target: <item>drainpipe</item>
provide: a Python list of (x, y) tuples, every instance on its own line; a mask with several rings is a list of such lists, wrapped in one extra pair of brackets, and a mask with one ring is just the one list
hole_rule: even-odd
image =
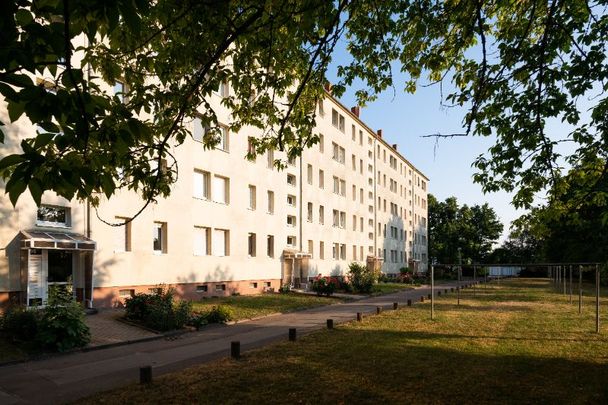
[(303, 150), (300, 154), (299, 159), (299, 200), (299, 242), (298, 246), (301, 253), (303, 250), (303, 198), (302, 200), (303, 192), (303, 159), (302, 154), (303, 156)]

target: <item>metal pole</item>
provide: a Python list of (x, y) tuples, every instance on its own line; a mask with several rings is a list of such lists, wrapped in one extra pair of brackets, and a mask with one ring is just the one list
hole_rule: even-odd
[(473, 294), (475, 297), (476, 293), (476, 288), (475, 283), (476, 285), (476, 267), (474, 264), (473, 269)]
[(431, 264), (431, 318), (433, 321), (435, 313), (434, 312), (434, 265)]
[(459, 264), (457, 276), (457, 287), (458, 285), (457, 292), (458, 290), (457, 299), (457, 305), (460, 305), (460, 291), (461, 285), (460, 287), (461, 275), (461, 267), (462, 263), (461, 250), (462, 249), (458, 248), (459, 260)]
[(582, 265), (579, 265), (579, 280), (578, 284), (579, 294), (578, 309), (578, 313), (581, 314), (582, 312), (582, 294), (583, 296), (582, 289)]
[(596, 287), (596, 333), (600, 333), (600, 324), (599, 311), (600, 307), (599, 303), (600, 291), (600, 277), (599, 268), (598, 264), (595, 265)]
[(571, 305), (572, 303), (572, 265), (569, 265), (569, 301)]
[(567, 279), (566, 274), (566, 268), (565, 266), (561, 266), (561, 267), (563, 271), (563, 295), (566, 295), (566, 283)]

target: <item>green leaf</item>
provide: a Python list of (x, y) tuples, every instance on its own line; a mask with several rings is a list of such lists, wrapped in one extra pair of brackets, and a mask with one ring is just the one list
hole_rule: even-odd
[(25, 160), (23, 156), (21, 155), (14, 154), (12, 155), (7, 156), (0, 160), (0, 170), (3, 170), (7, 168), (15, 165), (24, 161)]
[(37, 206), (40, 206), (41, 201), (41, 197), (43, 193), (43, 190), (38, 180), (36, 179), (32, 179), (29, 184), (28, 187), (31, 195), (35, 202)]
[(25, 110), (25, 103), (19, 102), (9, 102), (7, 107), (9, 115), (11, 122), (14, 122), (18, 120), (24, 112)]
[(6, 189), (9, 194), (9, 198), (14, 207), (15, 207), (19, 197), (26, 189), (27, 185), (23, 179), (16, 179), (13, 181), (9, 181), (6, 185)]

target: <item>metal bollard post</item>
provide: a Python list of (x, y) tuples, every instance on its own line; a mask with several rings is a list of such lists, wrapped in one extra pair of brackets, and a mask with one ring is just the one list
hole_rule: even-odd
[(425, 301), (425, 297), (423, 296), (420, 297), (420, 302), (424, 302)]
[(362, 320), (362, 314), (361, 312), (357, 312), (356, 317), (357, 321), (361, 322)]
[(327, 319), (326, 321), (327, 329), (333, 329), (334, 326), (333, 319)]
[(296, 341), (296, 328), (289, 328), (289, 341)]
[(381, 313), (382, 312), (382, 308), (380, 307), (376, 307), (376, 313), (377, 315)]
[(431, 296), (433, 295), (429, 293), (427, 296), (427, 299), (431, 300), (433, 296)]
[(393, 303), (393, 308), (394, 310), (398, 309), (398, 303), (396, 302)]
[(238, 360), (240, 357), (240, 341), (232, 341), (231, 344), (231, 357)]
[(410, 307), (412, 306), (412, 301), (413, 300), (409, 299), (407, 301), (407, 306), (411, 306)]
[(152, 369), (150, 365), (146, 366), (140, 367), (140, 384), (148, 384), (152, 383)]

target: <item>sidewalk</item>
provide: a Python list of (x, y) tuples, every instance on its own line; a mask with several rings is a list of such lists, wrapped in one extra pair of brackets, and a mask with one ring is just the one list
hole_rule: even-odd
[[(333, 319), (335, 324), (355, 320), (357, 311), (366, 314), (375, 313), (378, 306), (385, 310), (392, 309), (394, 301), (404, 306), (409, 298), (415, 303), (430, 293), (430, 287), (422, 287), (417, 289), (290, 313), (276, 315), (228, 326), (224, 325), (209, 326), (200, 331), (169, 338), (87, 352), (81, 352), (13, 365), (0, 368), (0, 404), (30, 403), (43, 404), (71, 401), (105, 390), (137, 382), (141, 366), (151, 365), (155, 376), (182, 369), (189, 366), (228, 356), (231, 341), (240, 341), (242, 351), (260, 347), (276, 341), (287, 339), (288, 328), (296, 328), (299, 336), (325, 327), (327, 319)], [(438, 286), (442, 293), (456, 284), (451, 283)]]

